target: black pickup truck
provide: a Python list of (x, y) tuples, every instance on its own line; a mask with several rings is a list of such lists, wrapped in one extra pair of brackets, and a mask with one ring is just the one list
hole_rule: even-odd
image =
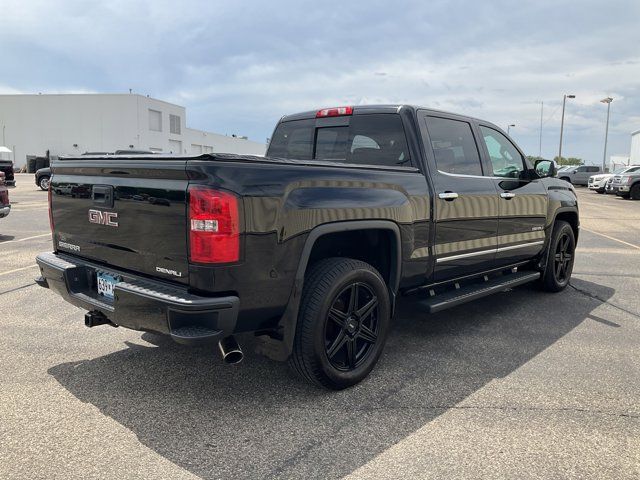
[(150, 156), (116, 156), (61, 158), (53, 163), (50, 196), (54, 251), (36, 257), (42, 275), (36, 282), (55, 291), (71, 303), (88, 311), (84, 323), (90, 327), (104, 324), (167, 334), (184, 344), (217, 343), (227, 363), (243, 358), (234, 333), (254, 332), (259, 350), (274, 359), (287, 360), (306, 379), (334, 390), (347, 387), (364, 379), (377, 363), (390, 329), (398, 296), (418, 294), (426, 312), (434, 312), (535, 280), (547, 291), (561, 291), (570, 281), (579, 226), (577, 199), (571, 184), (554, 178), (555, 166), (547, 160), (532, 166), (512, 140), (494, 124), (468, 117), (406, 105), (329, 108), (282, 117), (275, 130), (265, 157), (219, 154), (190, 157)]

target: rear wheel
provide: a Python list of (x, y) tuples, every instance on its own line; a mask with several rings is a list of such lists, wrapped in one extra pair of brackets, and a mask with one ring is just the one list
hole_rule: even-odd
[(337, 257), (322, 260), (312, 266), (306, 277), (290, 363), (301, 376), (311, 382), (335, 390), (344, 389), (361, 381), (371, 372), (381, 355), (388, 332), (390, 320), (390, 302), (386, 284), (377, 270), (367, 263), (357, 260)]
[(633, 200), (640, 200), (640, 183), (636, 183), (636, 184), (632, 186), (630, 190), (629, 197)]
[(575, 236), (572, 228), (570, 224), (564, 221), (557, 221), (554, 227), (549, 246), (549, 252), (547, 258), (547, 263), (542, 278), (542, 288), (547, 291), (552, 292), (558, 292), (564, 289), (569, 283), (574, 262), (575, 246)]

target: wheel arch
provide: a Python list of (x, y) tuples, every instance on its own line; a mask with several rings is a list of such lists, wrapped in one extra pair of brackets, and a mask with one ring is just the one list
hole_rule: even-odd
[(386, 276), (385, 281), (394, 295), (399, 287), (401, 272), (401, 244), (400, 231), (398, 225), (392, 221), (378, 220), (366, 220), (362, 221), (337, 222), (318, 226), (310, 231), (302, 251), (295, 279), (296, 283), (301, 282), (300, 287), (303, 283), (305, 274), (313, 258), (314, 248), (319, 245), (323, 238), (329, 238), (334, 234), (342, 235), (352, 232), (369, 232), (373, 231), (386, 232), (389, 236), (390, 241), (389, 248), (389, 270)]
[(275, 336), (262, 336), (258, 351), (272, 359), (284, 362), (291, 354), (296, 331), (298, 315), (304, 284), (305, 275), (314, 258), (314, 247), (321, 243), (322, 239), (336, 234), (341, 235), (358, 232), (369, 232), (373, 231), (384, 232), (389, 240), (389, 268), (388, 275), (385, 279), (389, 291), (392, 313), (395, 307), (395, 299), (400, 284), (402, 261), (400, 228), (395, 222), (383, 220), (358, 220), (354, 221), (338, 222), (319, 225), (309, 232), (301, 253), (292, 289), (286, 309), (279, 322)]

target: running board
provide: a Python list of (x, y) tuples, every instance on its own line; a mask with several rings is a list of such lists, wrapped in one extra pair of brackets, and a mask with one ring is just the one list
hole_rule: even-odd
[(489, 280), (480, 284), (464, 286), (451, 291), (444, 292), (423, 300), (418, 303), (425, 307), (429, 313), (433, 313), (493, 294), (498, 293), (523, 284), (534, 281), (540, 278), (541, 272), (523, 271), (509, 274)]

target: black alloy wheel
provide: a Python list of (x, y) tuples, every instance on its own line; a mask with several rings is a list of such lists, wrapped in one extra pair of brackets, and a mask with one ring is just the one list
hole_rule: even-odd
[(365, 283), (354, 282), (343, 289), (336, 297), (328, 312), (325, 323), (325, 352), (330, 363), (337, 369), (343, 371), (349, 371), (353, 370), (362, 364), (373, 350), (378, 338), (378, 299), (371, 289)]
[(571, 272), (571, 268), (573, 261), (573, 255), (572, 240), (566, 232), (563, 232), (560, 236), (556, 246), (554, 257), (554, 274), (558, 283), (566, 282)]
[(575, 256), (575, 234), (571, 226), (567, 221), (559, 220), (555, 223), (549, 245), (545, 268), (542, 273), (541, 284), (543, 289), (550, 292), (558, 292), (564, 289), (569, 283), (571, 277)]
[(389, 330), (391, 314), (391, 304), (388, 286), (380, 274), (372, 265), (356, 259), (340, 257), (332, 257), (320, 260), (310, 267), (305, 277), (292, 351), (289, 361), (294, 370), (306, 380), (329, 389), (340, 390), (354, 385), (366, 378), (375, 366), (382, 352)]

